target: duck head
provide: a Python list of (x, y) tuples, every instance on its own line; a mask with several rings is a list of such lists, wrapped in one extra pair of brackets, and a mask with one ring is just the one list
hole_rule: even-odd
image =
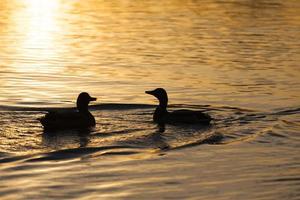
[(145, 91), (146, 94), (148, 94), (152, 95), (158, 99), (159, 101), (159, 105), (164, 108), (166, 108), (168, 103), (168, 99), (167, 92), (166, 93), (165, 89), (161, 88), (157, 88), (157, 89), (150, 91)]
[(87, 92), (84, 92), (80, 93), (77, 99), (77, 109), (80, 111), (87, 111), (88, 109), (88, 104), (92, 101), (96, 101), (97, 99), (93, 97), (91, 97)]

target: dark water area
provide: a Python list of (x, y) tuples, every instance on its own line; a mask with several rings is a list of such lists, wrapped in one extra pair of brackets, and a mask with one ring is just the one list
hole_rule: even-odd
[[(113, 1), (91, 0), (84, 1), (44, 0), (0, 0), (0, 199), (263, 199), (300, 199), (300, 135), (300, 56), (300, 2), (296, 0), (285, 1), (275, 0), (202, 0), (133, 1), (129, 0)], [(89, 107), (98, 124), (94, 128), (83, 130), (44, 131), (38, 119), (49, 111), (72, 110), (80, 91), (86, 91), (99, 99)], [(163, 86), (168, 91), (170, 103), (169, 110), (184, 109), (200, 110), (212, 116), (213, 120), (209, 126), (193, 125), (166, 125), (163, 132), (151, 119), (157, 102), (143, 91)]]
[(176, 126), (167, 124), (164, 133), (160, 131), (157, 125), (151, 122), (154, 106), (143, 104), (104, 104), (92, 106), (92, 112), (96, 118), (97, 126), (89, 130), (76, 130), (44, 132), (38, 120), (44, 113), (40, 108), (14, 111), (1, 111), (1, 117), (0, 160), (1, 166), (1, 194), (3, 198), (11, 199), (18, 198), (80, 198), (152, 199), (177, 198), (258, 199), (297, 199), (299, 195), (299, 144), (300, 108), (294, 108), (272, 112), (266, 112), (230, 107), (171, 105), (170, 109), (186, 108), (205, 111), (215, 118), (211, 126), (187, 125)]

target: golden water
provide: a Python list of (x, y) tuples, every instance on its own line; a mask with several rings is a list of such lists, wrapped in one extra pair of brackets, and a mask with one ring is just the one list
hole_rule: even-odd
[[(94, 0), (76, 1), (58, 0), (0, 0), (0, 188), (0, 199), (42, 199), (46, 198), (111, 199), (272, 199), (297, 199), (300, 195), (299, 133), (300, 129), (300, 66), (300, 2), (296, 0), (184, 0), (144, 1), (126, 0), (114, 1)], [(42, 116), (48, 108), (72, 107), (80, 91), (86, 91), (99, 98), (92, 110), (98, 125), (88, 133), (65, 131), (51, 135), (45, 134), (37, 118)], [(151, 123), (154, 100), (143, 92), (158, 87), (167, 88), (172, 109), (189, 108), (204, 110), (215, 118), (211, 127), (186, 126), (182, 127), (167, 126), (164, 133), (158, 132), (156, 125)]]

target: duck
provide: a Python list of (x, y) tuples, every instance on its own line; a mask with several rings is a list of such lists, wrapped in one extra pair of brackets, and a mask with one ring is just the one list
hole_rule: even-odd
[(76, 104), (78, 110), (74, 111), (62, 112), (56, 112), (52, 111), (47, 113), (44, 117), (40, 118), (40, 121), (43, 126), (45, 130), (70, 129), (77, 128), (86, 128), (91, 127), (96, 125), (96, 122), (94, 116), (89, 112), (88, 107), (88, 106), (91, 101), (95, 101), (98, 99), (93, 97), (92, 97), (86, 92), (81, 92), (78, 96)]
[(162, 88), (156, 88), (155, 90), (147, 91), (144, 92), (155, 97), (159, 100), (159, 104), (156, 108), (153, 115), (153, 120), (155, 123), (162, 124), (194, 124), (209, 125), (212, 119), (212, 117), (207, 114), (200, 111), (189, 110), (185, 109), (177, 110), (170, 112), (167, 110), (168, 102), (168, 96), (166, 90)]

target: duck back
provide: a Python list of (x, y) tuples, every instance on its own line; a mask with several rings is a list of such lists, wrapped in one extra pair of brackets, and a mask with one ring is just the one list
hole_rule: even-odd
[(82, 113), (82, 112), (75, 111), (71, 112), (67, 112), (51, 112), (47, 113), (44, 117), (40, 119), (41, 124), (44, 126), (44, 129), (60, 129), (79, 128), (85, 128), (96, 125), (95, 124), (95, 120), (91, 113), (89, 112)]
[(182, 110), (178, 110), (171, 112), (170, 111), (166, 117), (166, 122), (169, 123), (179, 123), (196, 124), (203, 124), (208, 125), (212, 119), (209, 115), (200, 111), (187, 110), (183, 109)]

